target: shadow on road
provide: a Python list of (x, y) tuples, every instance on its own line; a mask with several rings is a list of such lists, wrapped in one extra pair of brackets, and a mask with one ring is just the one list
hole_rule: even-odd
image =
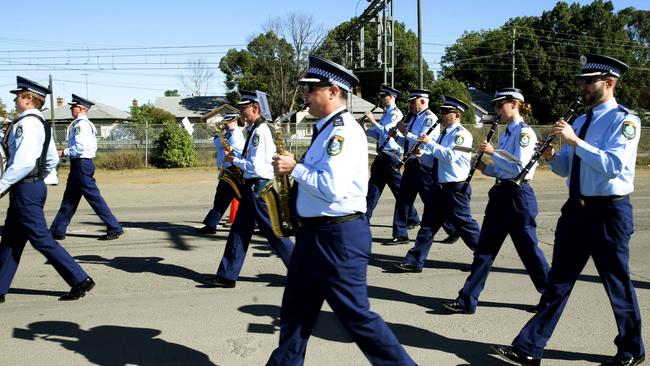
[(77, 323), (58, 321), (42, 321), (31, 323), (26, 329), (14, 328), (12, 337), (25, 340), (43, 340), (58, 343), (65, 349), (81, 354), (91, 363), (96, 365), (119, 366), (130, 364), (158, 366), (163, 365), (195, 365), (202, 366), (215, 365), (206, 354), (180, 344), (172, 343), (156, 337), (162, 333), (156, 329), (115, 326), (98, 326), (87, 330), (81, 329)]
[[(491, 353), (491, 344), (463, 339), (448, 338), (428, 330), (404, 324), (388, 323), (388, 325), (395, 334), (402, 345), (439, 351), (455, 355), (471, 365), (507, 365)], [(263, 323), (249, 323), (248, 332), (270, 334), (279, 332), (279, 321), (280, 307), (275, 305), (261, 304), (245, 305), (238, 309), (242, 312), (267, 319), (263, 319)], [(334, 314), (328, 311), (321, 311), (317, 322), (313, 331), (312, 336), (335, 342), (351, 343), (352, 339)], [(553, 350), (548, 350), (544, 352), (547, 359), (574, 361), (584, 361), (596, 363), (605, 362), (609, 357), (601, 355)], [(414, 360), (418, 362), (425, 362), (425, 360)], [(375, 288), (374, 292), (381, 290)]]

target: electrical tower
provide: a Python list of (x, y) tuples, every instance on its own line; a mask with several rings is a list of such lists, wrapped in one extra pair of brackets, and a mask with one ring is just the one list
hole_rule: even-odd
[[(355, 73), (372, 72), (383, 72), (383, 82), (392, 86), (394, 85), (394, 70), (395, 66), (394, 57), (395, 53), (394, 46), (394, 31), (393, 0), (367, 0), (371, 3), (358, 18), (351, 28), (350, 33), (346, 39), (346, 62), (352, 69)], [(366, 48), (365, 39), (365, 27), (370, 24), (377, 27), (377, 39), (372, 48)]]

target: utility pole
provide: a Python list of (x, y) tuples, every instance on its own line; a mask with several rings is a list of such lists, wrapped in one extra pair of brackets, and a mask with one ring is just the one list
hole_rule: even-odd
[(85, 97), (88, 98), (89, 98), (88, 93), (88, 75), (87, 73), (83, 73), (81, 74), (85, 76), (85, 81), (86, 93)]
[[(53, 81), (52, 75), (50, 73), (49, 75), (49, 85), (48, 85), (50, 93), (50, 108), (51, 122), (51, 126), (52, 134), (56, 137), (55, 118), (54, 110), (55, 106), (54, 102)], [(55, 139), (54, 137), (55, 145), (56, 143), (56, 138)]]
[(422, 32), (421, 9), (421, 0), (417, 0), (417, 7), (418, 29), (418, 47), (419, 69), (419, 88), (422, 89), (423, 87), (423, 65), (422, 42)]
[(513, 27), (512, 28), (512, 52), (511, 50), (512, 56), (512, 86), (514, 89), (515, 85), (515, 70), (517, 70), (517, 68), (515, 65), (515, 36), (517, 33), (517, 28)]

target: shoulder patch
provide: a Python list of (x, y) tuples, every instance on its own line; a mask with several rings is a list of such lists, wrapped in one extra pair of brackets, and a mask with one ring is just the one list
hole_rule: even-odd
[(256, 147), (258, 146), (260, 141), (260, 136), (256, 132), (252, 139), (253, 146)]
[(15, 137), (18, 138), (22, 137), (23, 133), (23, 129), (22, 125), (18, 125), (16, 128)]
[(636, 137), (637, 131), (637, 124), (631, 121), (624, 121), (622, 129), (622, 134), (629, 140), (633, 139)]
[(459, 133), (459, 134), (456, 135), (454, 140), (454, 144), (458, 145), (462, 145), (463, 144), (465, 140), (463, 135)]
[(79, 135), (81, 130), (81, 126), (77, 125), (78, 126), (75, 126), (74, 130), (74, 134), (77, 135)]
[(426, 119), (425, 123), (427, 127), (429, 127), (433, 126), (434, 120), (433, 116), (427, 116)]
[(521, 147), (528, 147), (531, 141), (531, 137), (528, 133), (524, 132), (523, 132), (520, 134), (519, 143)]
[(330, 139), (327, 146), (327, 151), (328, 155), (333, 156), (335, 156), (339, 154), (342, 150), (344, 142), (344, 138), (343, 137), (338, 135), (333, 135)]
[(393, 110), (391, 114), (391, 122), (396, 122), (398, 119), (398, 114), (396, 110)]

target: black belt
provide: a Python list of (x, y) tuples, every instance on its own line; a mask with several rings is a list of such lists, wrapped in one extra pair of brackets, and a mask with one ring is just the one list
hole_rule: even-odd
[(628, 197), (628, 195), (611, 195), (609, 196), (580, 196), (579, 200), (580, 206), (592, 205), (597, 204), (605, 204), (614, 202), (622, 200)]
[(32, 177), (28, 177), (24, 178), (19, 181), (21, 183), (30, 183), (40, 181), (44, 179), (44, 177), (39, 176), (36, 176)]
[(496, 178), (495, 183), (495, 185), (507, 185), (520, 186), (528, 183), (529, 180), (524, 180), (518, 185), (511, 179), (506, 179)]
[(329, 216), (307, 217), (299, 217), (298, 220), (300, 227), (315, 227), (346, 222), (353, 221), (363, 217), (364, 213), (359, 212), (343, 216)]
[(454, 189), (462, 187), (462, 186), (465, 182), (463, 181), (461, 182), (456, 182), (438, 183), (434, 183), (433, 187), (437, 187), (440, 189)]

